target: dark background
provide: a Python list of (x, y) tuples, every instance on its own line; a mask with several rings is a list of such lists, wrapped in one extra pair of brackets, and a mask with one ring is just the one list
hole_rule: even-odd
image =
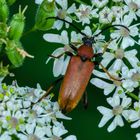
[[(130, 128), (127, 122), (125, 122), (125, 126), (123, 128), (117, 127), (117, 129), (111, 133), (108, 133), (106, 129), (109, 124), (110, 124), (112, 120), (104, 127), (102, 128), (98, 128), (98, 124), (101, 119), (102, 115), (98, 112), (96, 108), (101, 105), (108, 107), (105, 96), (103, 94), (102, 90), (97, 89), (97, 88), (89, 83), (87, 89), (89, 102), (89, 106), (87, 110), (84, 110), (83, 107), (82, 103), (80, 102), (77, 108), (67, 115), (73, 118), (72, 121), (64, 121), (64, 125), (68, 129), (70, 134), (73, 134), (77, 136), (78, 140), (97, 140), (95, 139), (102, 140), (106, 140), (104, 139), (113, 140), (123, 139), (125, 138), (128, 140), (134, 140), (136, 139), (135, 135), (137, 131), (138, 130), (132, 129)], [(51, 83), (57, 79), (53, 77), (52, 69), (53, 67), (53, 60), (49, 62), (50, 63), (46, 65), (45, 63), (48, 57), (47, 55), (52, 53), (55, 49), (62, 46), (54, 43), (49, 43), (43, 40), (43, 37), (42, 37), (45, 32), (35, 31), (37, 32), (30, 33), (29, 35), (22, 37), (22, 43), (26, 51), (31, 54), (35, 56), (35, 57), (36, 58), (32, 59), (27, 58), (25, 61), (23, 66), (12, 71), (16, 74), (14, 78), (7, 77), (6, 82), (10, 84), (12, 80), (16, 79), (17, 80), (19, 85), (21, 86), (25, 86), (36, 87), (37, 82), (38, 84), (39, 82), (43, 89), (47, 89)], [(18, 11), (18, 5), (21, 4), (23, 9), (25, 5), (28, 5), (28, 9), (25, 14), (26, 16), (26, 26), (25, 31), (29, 30), (32, 26), (33, 26), (36, 12), (37, 6), (34, 1), (35, 0), (17, 0), (17, 1), (10, 9), (10, 16)], [(54, 90), (55, 95), (56, 95), (54, 100), (56, 99), (59, 91), (60, 84), (58, 84), (58, 85)], [(46, 32), (50, 33), (55, 32), (51, 30)], [(68, 2), (72, 3), (72, 0)]]

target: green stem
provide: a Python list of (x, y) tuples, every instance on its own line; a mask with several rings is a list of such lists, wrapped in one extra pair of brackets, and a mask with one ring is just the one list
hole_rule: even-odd
[(138, 96), (137, 97), (134, 93), (128, 92), (127, 93), (128, 95), (134, 99), (138, 101), (140, 100)]
[(73, 0), (76, 2), (82, 4), (86, 5), (88, 4), (80, 0)]
[(33, 32), (37, 29), (36, 28), (34, 25), (33, 28), (32, 28), (28, 31), (23, 34), (23, 36), (25, 36), (32, 32)]

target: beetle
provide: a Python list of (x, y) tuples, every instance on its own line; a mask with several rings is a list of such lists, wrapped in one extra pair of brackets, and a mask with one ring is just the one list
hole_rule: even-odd
[[(78, 48), (77, 49), (74, 45), (70, 44), (70, 46), (76, 53), (76, 55), (72, 55), (74, 54), (68, 51), (64, 53), (68, 55), (71, 57), (65, 74), (64, 78), (60, 87), (58, 101), (60, 108), (65, 112), (69, 112), (73, 110), (77, 105), (81, 99), (86, 89), (88, 83), (90, 79), (92, 72), (94, 69), (95, 65), (99, 64), (102, 68), (112, 80), (119, 80), (121, 79), (117, 79), (110, 75), (110, 74), (107, 70), (101, 63), (97, 63), (96, 61), (93, 61), (93, 59), (99, 56), (101, 56), (101, 53), (99, 53), (95, 54), (93, 49), (92, 46), (92, 45), (95, 41), (95, 37), (96, 37), (103, 32), (111, 27), (120, 26), (128, 30), (124, 25), (112, 25), (105, 28), (97, 34), (92, 37), (88, 37), (87, 35), (80, 31), (80, 29), (78, 28), (73, 24), (65, 20), (58, 17), (49, 17), (46, 19), (56, 19), (61, 20), (69, 24), (79, 31), (84, 37), (82, 38), (83, 44)], [(46, 96), (55, 85), (58, 82), (63, 78), (60, 78), (52, 85), (50, 87), (47, 91), (45, 95), (44, 95), (38, 100), (40, 101)], [(63, 53), (58, 56), (55, 56), (49, 55), (54, 58), (58, 58), (65, 54)], [(85, 100), (86, 104), (88, 103)], [(107, 47), (106, 45), (105, 50)]]

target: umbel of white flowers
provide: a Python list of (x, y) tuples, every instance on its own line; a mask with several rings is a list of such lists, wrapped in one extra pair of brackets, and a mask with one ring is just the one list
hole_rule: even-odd
[(39, 84), (37, 84), (37, 88), (23, 87), (19, 87), (15, 81), (14, 81), (12, 85), (7, 85), (3, 83), (0, 83), (0, 115), (1, 113), (0, 120), (0, 140), (12, 140), (16, 138), (20, 139), (21, 140), (48, 140), (57, 139), (72, 140), (76, 140), (76, 137), (73, 135), (68, 136), (64, 138), (62, 136), (68, 132), (65, 128), (62, 121), (60, 123), (59, 118), (69, 120), (71, 120), (71, 118), (67, 117), (63, 114), (61, 112), (59, 108), (59, 106), (57, 102), (52, 102), (51, 99), (53, 95), (48, 96), (48, 97), (35, 105), (31, 107), (32, 103), (37, 101), (45, 92), (41, 88)]

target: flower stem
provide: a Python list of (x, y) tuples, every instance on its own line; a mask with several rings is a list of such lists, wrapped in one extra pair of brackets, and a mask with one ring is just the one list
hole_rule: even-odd
[(134, 99), (138, 101), (140, 100), (138, 96), (137, 97), (134, 93), (128, 92), (127, 93), (128, 95)]
[(76, 2), (82, 4), (86, 5), (88, 4), (80, 0), (73, 0)]
[(23, 36), (25, 36), (32, 32), (33, 32), (37, 29), (36, 28), (34, 25), (30, 30), (24, 33)]

